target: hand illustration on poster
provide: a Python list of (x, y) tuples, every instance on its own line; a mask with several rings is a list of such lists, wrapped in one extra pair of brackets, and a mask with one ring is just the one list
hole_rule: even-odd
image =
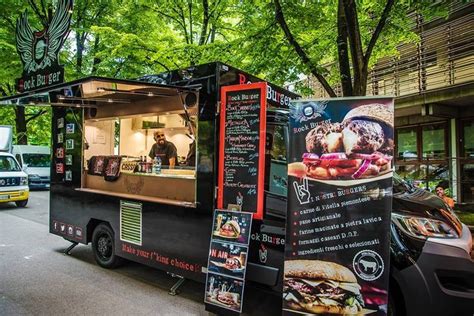
[(293, 186), (295, 190), (295, 192), (300, 204), (306, 204), (310, 202), (310, 197), (311, 197), (310, 193), (308, 189), (308, 180), (307, 178), (303, 178), (301, 186), (297, 181), (293, 181)]

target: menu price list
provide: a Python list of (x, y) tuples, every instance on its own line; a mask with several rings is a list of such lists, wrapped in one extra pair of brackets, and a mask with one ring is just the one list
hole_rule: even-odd
[[(308, 188), (313, 199), (318, 201), (318, 204), (305, 204), (295, 207), (291, 211), (291, 225), (290, 246), (288, 255), (302, 257), (325, 253), (332, 255), (336, 252), (343, 252), (360, 248), (376, 246), (384, 243), (388, 235), (388, 231), (380, 236), (374, 234), (374, 230), (381, 230), (382, 224), (389, 220), (389, 213), (383, 211), (386, 206), (384, 195), (390, 196), (391, 179), (387, 179), (385, 189), (370, 185), (358, 185), (348, 188), (332, 188), (326, 185), (327, 191), (321, 191), (321, 185), (316, 189), (312, 183)], [(298, 178), (290, 177), (291, 181), (298, 183), (302, 182)]]
[[(344, 296), (351, 295), (347, 288), (354, 292), (352, 302), (358, 301), (357, 306), (344, 306), (344, 301), (334, 313), (339, 314), (361, 313), (375, 315), (385, 315), (383, 306), (386, 306), (387, 291), (389, 272), (388, 264), (389, 256), (389, 232), (390, 214), (387, 210), (391, 210), (392, 179), (389, 173), (386, 178), (364, 183), (353, 182), (352, 186), (340, 186), (289, 176), (289, 184), (294, 187), (289, 192), (288, 241), (285, 251), (285, 266), (290, 266), (297, 262), (305, 265), (306, 275), (320, 273), (325, 270), (326, 286), (336, 286), (343, 283)], [(336, 278), (332, 279), (328, 270), (347, 275), (347, 279)], [(292, 314), (294, 310), (286, 308), (284, 314)], [(301, 190), (306, 192), (305, 199), (301, 199)], [(292, 279), (287, 274), (285, 280)], [(316, 278), (319, 283), (321, 278)]]
[(228, 91), (225, 96), (225, 124), (223, 166), (223, 206), (230, 204), (237, 204), (242, 205), (242, 209), (246, 211), (257, 211), (258, 178), (259, 162), (261, 149), (260, 146), (261, 141), (260, 136), (262, 126), (261, 121), (262, 106), (261, 102), (262, 94), (262, 89), (253, 89), (233, 91)]

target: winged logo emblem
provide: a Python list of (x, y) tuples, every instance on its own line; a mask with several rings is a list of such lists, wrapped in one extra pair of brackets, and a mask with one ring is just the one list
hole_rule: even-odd
[(44, 30), (40, 31), (33, 30), (28, 21), (27, 11), (25, 10), (17, 20), (16, 31), (16, 36), (17, 50), (21, 58), (23, 65), (23, 72), (27, 74), (50, 67), (58, 63), (58, 59), (59, 51), (65, 40), (69, 31), (72, 13), (73, 0), (60, 0), (56, 11), (49, 25)]
[(324, 101), (312, 101), (304, 102), (301, 104), (294, 105), (290, 105), (290, 116), (296, 121), (300, 123), (306, 121), (316, 118), (324, 116), (325, 110), (327, 106), (328, 101), (326, 100)]

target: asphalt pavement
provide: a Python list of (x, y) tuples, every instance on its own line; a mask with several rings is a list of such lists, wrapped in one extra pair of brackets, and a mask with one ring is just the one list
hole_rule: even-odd
[(204, 290), (203, 285), (189, 280), (182, 286), (180, 296), (170, 296), (168, 290), (176, 280), (164, 272), (131, 262), (116, 270), (104, 269), (95, 264), (90, 246), (78, 245), (68, 257), (61, 252), (71, 244), (48, 232), (49, 210), (49, 191), (44, 191), (31, 192), (29, 203), (26, 208), (16, 208), (14, 203), (0, 204), (0, 315), (111, 315), (208, 315), (203, 304)]

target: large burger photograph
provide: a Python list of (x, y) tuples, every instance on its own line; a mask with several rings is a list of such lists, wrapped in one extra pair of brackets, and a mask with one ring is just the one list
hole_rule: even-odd
[(240, 235), (240, 226), (237, 221), (233, 220), (229, 220), (221, 226), (220, 227), (219, 229), (214, 232), (214, 235), (225, 238), (234, 239), (238, 238)]
[(283, 297), (284, 301), (283, 306), (284, 310), (300, 312), (306, 314), (325, 314), (348, 315), (358, 315), (369, 314), (376, 311), (364, 309), (364, 302), (360, 292), (361, 287), (357, 282), (355, 275), (347, 268), (336, 263), (317, 260), (290, 260), (285, 262), (284, 274)]
[(378, 177), (388, 173), (392, 170), (392, 164), (394, 144), (393, 126), (394, 122), (393, 108), (387, 105), (375, 103), (355, 107), (348, 111), (340, 122), (333, 122), (329, 120), (322, 120), (311, 124), (311, 128), (305, 136), (305, 146), (306, 152), (302, 154), (301, 161), (289, 164), (288, 174), (299, 177), (307, 177), (314, 180), (349, 180), (368, 179)]

